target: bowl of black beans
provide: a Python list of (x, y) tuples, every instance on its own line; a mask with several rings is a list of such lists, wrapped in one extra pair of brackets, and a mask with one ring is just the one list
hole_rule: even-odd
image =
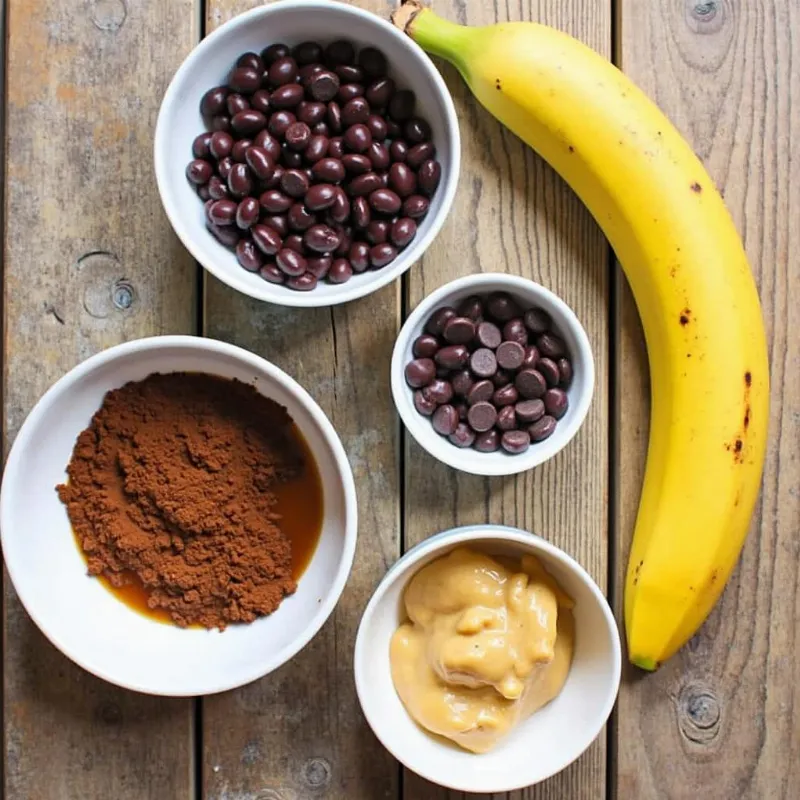
[(329, 306), (362, 297), (390, 283), (420, 258), (439, 231), (451, 207), (459, 174), (460, 139), (453, 101), (438, 71), (423, 50), (386, 20), (362, 9), (329, 0), (286, 0), (254, 9), (230, 20), (197, 45), (177, 71), (164, 96), (155, 133), (155, 171), (161, 199), (172, 226), (187, 249), (211, 274), (239, 291), (263, 301), (292, 306)]
[(480, 475), (510, 475), (530, 469), (554, 456), (575, 436), (584, 421), (594, 392), (594, 362), (588, 338), (575, 313), (551, 291), (529, 279), (503, 274), (481, 273), (458, 279), (434, 291), (413, 310), (400, 331), (392, 357), (391, 376), (394, 401), (405, 426), (418, 443), (434, 457), (456, 469)]

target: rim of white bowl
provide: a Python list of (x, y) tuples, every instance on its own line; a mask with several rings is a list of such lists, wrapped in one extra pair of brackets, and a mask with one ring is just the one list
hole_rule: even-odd
[[(84, 360), (56, 381), (42, 396), (25, 419), (15, 439), (6, 462), (0, 494), (0, 542), (9, 576), (23, 607), (45, 637), (61, 652), (86, 671), (112, 684), (145, 694), (168, 697), (205, 696), (233, 689), (263, 677), (289, 661), (314, 638), (337, 605), (351, 572), (357, 539), (357, 499), (354, 480), (346, 453), (339, 437), (330, 421), (310, 394), (294, 379), (274, 364), (259, 356), (235, 345), (209, 338), (187, 335), (166, 335), (141, 338), (113, 346)], [(32, 445), (31, 436), (36, 424), (63, 392), (99, 366), (134, 352), (164, 349), (178, 347), (214, 352), (231, 357), (264, 373), (288, 390), (309, 413), (332, 452), (342, 484), (344, 497), (345, 531), (342, 558), (331, 589), (302, 635), (264, 662), (236, 681), (216, 684), (201, 692), (159, 691), (130, 682), (117, 680), (114, 676), (89, 664), (71, 649), (65, 646), (58, 635), (44, 625), (30, 602), (30, 596), (24, 585), (19, 586), (15, 580), (16, 568), (13, 557), (8, 560), (5, 543), (11, 528), (7, 498), (15, 483), (20, 454)]]
[[(424, 298), (407, 317), (397, 336), (393, 350), (390, 371), (393, 400), (405, 428), (423, 449), (436, 459), (457, 470), (481, 476), (504, 476), (517, 474), (534, 468), (549, 460), (566, 447), (583, 426), (594, 396), (595, 372), (593, 351), (584, 327), (571, 307), (551, 290), (531, 279), (506, 273), (485, 273), (481, 272), (458, 278), (443, 285)], [(567, 320), (571, 332), (575, 337), (585, 363), (584, 372), (588, 389), (576, 398), (578, 402), (570, 408), (569, 424), (557, 427), (554, 436), (532, 446), (523, 454), (511, 455), (496, 465), (484, 458), (485, 454), (470, 448), (457, 448), (434, 431), (429, 420), (418, 414), (412, 406), (408, 407), (401, 399), (408, 390), (404, 375), (404, 358), (412, 333), (422, 319), (450, 296), (466, 288), (479, 289), (489, 283), (502, 283), (510, 294), (533, 291), (540, 295)], [(423, 428), (418, 423), (424, 421), (428, 426)]]
[[(425, 51), (406, 34), (373, 12), (330, 0), (279, 0), (267, 6), (260, 6), (233, 17), (198, 43), (184, 60), (171, 79), (160, 106), (154, 136), (154, 169), (161, 203), (174, 231), (194, 259), (219, 280), (241, 293), (261, 301), (283, 306), (305, 308), (334, 306), (366, 296), (393, 282), (419, 261), (437, 236), (449, 214), (455, 197), (460, 173), (461, 149), (459, 124), (452, 97), (441, 75)], [(169, 201), (165, 190), (167, 169), (164, 161), (166, 150), (162, 143), (169, 134), (165, 124), (165, 109), (176, 102), (182, 80), (217, 42), (232, 29), (246, 25), (254, 19), (278, 13), (287, 9), (307, 9), (309, 13), (322, 9), (334, 9), (339, 13), (350, 14), (374, 25), (399, 42), (420, 61), (443, 105), (448, 124), (447, 136), (452, 165), (443, 178), (440, 188), (443, 192), (442, 202), (425, 235), (415, 241), (397, 257), (396, 263), (372, 273), (374, 279), (361, 285), (341, 284), (336, 295), (322, 300), (312, 291), (307, 293), (293, 291), (275, 292), (266, 281), (262, 291), (255, 291), (232, 270), (219, 266), (204, 247), (196, 243), (183, 221), (177, 205)]]
[[(372, 731), (386, 749), (406, 767), (423, 778), (451, 790), (468, 793), (477, 791), (474, 786), (454, 780), (443, 785), (427, 770), (420, 770), (411, 763), (406, 754), (398, 752), (386, 743), (376, 725), (377, 718), (369, 702), (365, 703), (370, 694), (362, 673), (362, 664), (368, 657), (368, 644), (365, 640), (367, 627), (378, 606), (391, 586), (425, 557), (432, 553), (446, 550), (461, 543), (483, 539), (491, 539), (499, 542), (531, 546), (547, 554), (577, 576), (589, 589), (601, 610), (610, 632), (613, 683), (591, 737), (580, 752), (562, 762), (536, 782), (540, 783), (559, 773), (583, 755), (595, 740), (610, 716), (617, 699), (621, 679), (622, 661), (622, 648), (619, 627), (605, 595), (589, 573), (571, 556), (539, 535), (516, 527), (493, 524), (478, 524), (451, 528), (433, 535), (411, 548), (390, 567), (374, 591), (361, 617), (354, 647), (354, 676), (359, 703)], [(480, 793), (499, 793), (515, 791), (535, 784), (511, 782), (489, 789), (480, 789)]]

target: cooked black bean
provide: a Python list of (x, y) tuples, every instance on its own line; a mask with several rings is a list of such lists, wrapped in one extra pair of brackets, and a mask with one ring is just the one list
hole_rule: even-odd
[(305, 233), (304, 240), (306, 247), (316, 252), (325, 254), (332, 253), (339, 244), (340, 238), (339, 234), (332, 228), (326, 225), (320, 224), (314, 224)]
[(369, 266), (369, 256), (370, 246), (365, 242), (357, 241), (352, 243), (348, 256), (348, 258), (353, 270), (358, 273), (364, 272)]
[(326, 70), (321, 64), (315, 63), (316, 64), (303, 65), (298, 72), (298, 81), (305, 89), (309, 89), (310, 82), (316, 75)]
[(352, 243), (352, 234), (353, 230), (351, 226), (346, 226), (336, 223), (331, 219), (331, 227), (339, 234), (339, 243), (334, 252), (335, 256), (343, 257), (348, 254)]
[(298, 65), (294, 58), (287, 56), (278, 59), (270, 65), (267, 75), (267, 79), (270, 86), (274, 88), (296, 82), (298, 77)]
[(228, 156), (220, 160), (217, 166), (217, 171), (219, 176), (227, 183), (227, 181), (229, 174), (234, 162), (230, 156)]
[(288, 222), (285, 214), (278, 214), (276, 215), (269, 215), (262, 218), (262, 221), (264, 225), (273, 229), (282, 237), (286, 237), (289, 233)]
[(353, 222), (356, 228), (365, 229), (369, 226), (371, 219), (371, 211), (366, 197), (358, 196), (353, 198), (351, 205)]
[(334, 71), (340, 79), (340, 84), (363, 84), (366, 78), (365, 74), (362, 68), (358, 66), (350, 64), (335, 66)]
[(283, 109), (272, 114), (268, 122), (267, 127), (270, 133), (279, 140), (282, 140), (289, 126), (296, 121), (296, 116), (291, 112)]
[(385, 243), (376, 244), (369, 250), (370, 265), (375, 268), (381, 268), (392, 262), (397, 257), (397, 249), (391, 244), (387, 242)]
[(383, 185), (380, 176), (373, 172), (369, 172), (354, 178), (348, 184), (347, 189), (350, 195), (354, 197), (359, 197), (364, 195), (368, 195), (377, 190), (382, 188)]
[(263, 89), (259, 89), (250, 97), (250, 104), (252, 108), (265, 114), (269, 113), (271, 109), (269, 99), (270, 91)]
[(201, 159), (196, 159), (189, 163), (186, 172), (187, 177), (191, 183), (200, 186), (207, 184), (213, 176), (213, 169), (211, 165), (208, 161)]
[(333, 262), (332, 256), (324, 255), (322, 256), (315, 256), (307, 257), (307, 270), (318, 279), (322, 279), (326, 277), (329, 272)]
[(264, 209), (271, 214), (278, 214), (286, 211), (290, 208), (294, 201), (289, 195), (277, 189), (272, 189), (264, 192), (260, 195), (259, 202)]
[(297, 277), (305, 272), (307, 268), (307, 263), (305, 258), (294, 250), (285, 247), (276, 254), (276, 262), (279, 268), (289, 277)]
[(402, 123), (410, 119), (413, 114), (416, 100), (414, 92), (410, 90), (404, 89), (393, 93), (389, 101), (388, 108), (388, 112), (392, 120), (398, 123)]
[(353, 63), (355, 59), (355, 49), (352, 43), (347, 40), (340, 39), (330, 43), (325, 47), (324, 54), (325, 63), (332, 67), (339, 65), (348, 65)]
[(420, 167), (417, 173), (417, 181), (421, 192), (430, 197), (434, 194), (439, 184), (441, 177), (441, 166), (436, 160), (426, 160)]
[(210, 179), (208, 183), (209, 197), (214, 200), (224, 199), (230, 196), (227, 187), (226, 183), (223, 182), (219, 176), (214, 175)]
[(382, 220), (373, 220), (368, 224), (366, 231), (366, 238), (372, 245), (383, 244), (388, 240), (389, 232), (389, 223)]
[[(290, 229), (297, 231), (304, 232), (313, 226), (316, 222), (316, 215), (312, 213), (304, 204), (299, 202), (293, 204), (288, 211), (287, 216), (287, 221)], [(308, 193), (305, 197), (307, 201)]]
[(416, 234), (417, 228), (416, 223), (411, 219), (407, 217), (402, 217), (392, 223), (389, 234), (389, 238), (394, 245), (401, 249), (405, 247), (412, 241)]
[(353, 269), (347, 258), (337, 258), (332, 264), (327, 276), (329, 282), (336, 284), (340, 284), (349, 280), (353, 274)]
[[(374, 170), (379, 171), (383, 171), (388, 169), (391, 163), (389, 152), (385, 145), (374, 140), (370, 145), (367, 154), (370, 159)], [(388, 174), (386, 183), (388, 184)]]
[(525, 431), (513, 430), (504, 432), (501, 438), (501, 445), (504, 450), (511, 454), (520, 454), (528, 450), (530, 443), (530, 439), (529, 434)]
[(332, 158), (341, 159), (345, 153), (344, 143), (342, 137), (332, 137), (329, 142), (328, 156)]
[(288, 83), (274, 90), (269, 98), (271, 106), (276, 109), (293, 109), (303, 100), (304, 94), (303, 87), (296, 83)]
[(218, 241), (225, 246), (231, 248), (235, 247), (241, 238), (239, 228), (228, 226), (218, 226), (208, 222), (207, 228)]
[(387, 137), (393, 140), (400, 138), (402, 135), (402, 128), (400, 124), (391, 119), (387, 119)]
[(312, 126), (324, 120), (327, 112), (327, 108), (325, 104), (317, 101), (304, 101), (298, 103), (295, 113), (298, 120)]
[(209, 89), (202, 97), (200, 107), (202, 114), (207, 117), (213, 117), (218, 115), (225, 109), (226, 101), (229, 91), (227, 87), (220, 87)]
[(293, 48), (291, 53), (299, 65), (303, 66), (309, 64), (321, 61), (323, 54), (322, 48), (317, 42), (309, 41), (304, 41)]
[(371, 107), (376, 110), (382, 110), (387, 106), (395, 90), (395, 83), (391, 78), (383, 77), (372, 82), (367, 88), (365, 92), (366, 99)]
[(413, 169), (419, 169), (423, 163), (435, 157), (436, 149), (431, 141), (416, 144), (407, 151), (407, 163)]
[(414, 117), (406, 122), (404, 126), (404, 136), (407, 141), (411, 143), (422, 143), (430, 140), (432, 134), (430, 126), (423, 118)]
[(288, 168), (297, 169), (303, 166), (303, 159), (301, 154), (289, 148), (287, 143), (285, 141), (282, 146), (281, 162)]
[(284, 239), (283, 247), (304, 256), (306, 255), (306, 250), (303, 239), (299, 234), (295, 233), (288, 236)]
[(340, 134), (343, 128), (341, 117), (341, 107), (334, 101), (328, 102), (326, 116), (331, 132)]
[(235, 162), (246, 163), (246, 151), (252, 146), (253, 142), (248, 139), (240, 139), (234, 143), (231, 153), (231, 157)]
[(319, 211), (328, 208), (333, 205), (336, 198), (336, 187), (331, 184), (322, 183), (310, 187), (305, 196), (304, 202), (306, 207), (312, 211)]
[(248, 239), (241, 239), (236, 246), (236, 254), (238, 262), (245, 270), (252, 272), (257, 272), (263, 264), (264, 260), (262, 253), (257, 249), (252, 240)]
[(206, 185), (200, 185), (196, 186), (197, 194), (203, 201), (207, 201), (211, 199), (211, 198), (207, 183)]
[(361, 154), (348, 153), (343, 156), (341, 161), (347, 171), (356, 175), (363, 174), (372, 170), (372, 163), (368, 156)]
[(213, 157), (219, 160), (229, 156), (231, 154), (234, 142), (233, 138), (229, 133), (222, 131), (216, 131), (211, 136), (209, 140), (209, 151)]
[[(253, 145), (262, 148), (273, 162), (277, 162), (281, 154), (281, 145), (277, 138), (271, 134), (269, 130), (266, 129), (259, 132), (253, 141)], [(278, 112), (281, 114), (288, 114), (288, 112)]]
[(412, 195), (405, 199), (403, 205), (403, 211), (404, 215), (416, 220), (424, 218), (429, 210), (429, 200), (421, 195)]
[(345, 176), (345, 169), (342, 160), (330, 157), (326, 157), (317, 161), (311, 168), (312, 174), (315, 180), (322, 181), (327, 183), (334, 184), (341, 182)]
[(195, 158), (202, 159), (207, 158), (210, 154), (210, 149), (209, 147), (212, 134), (211, 132), (205, 132), (195, 137), (192, 146), (192, 152)]
[(308, 82), (308, 90), (312, 98), (318, 101), (327, 103), (336, 97), (340, 87), (340, 78), (334, 73), (327, 70), (321, 70), (312, 76)]
[(253, 93), (261, 87), (261, 79), (262, 73), (251, 67), (237, 67), (232, 72), (229, 78), (229, 87), (234, 91), (239, 93), (248, 95)]
[(530, 438), (533, 442), (540, 442), (548, 438), (555, 430), (557, 423), (555, 419), (551, 416), (545, 415), (528, 427), (528, 431)]
[(265, 280), (271, 283), (279, 285), (285, 283), (286, 277), (282, 271), (273, 263), (267, 263), (259, 271), (260, 276)]
[(362, 124), (356, 124), (347, 128), (343, 136), (343, 140), (346, 147), (352, 152), (363, 153), (367, 151), (372, 143), (372, 135), (368, 127)]
[(285, 134), (285, 141), (288, 147), (296, 151), (304, 150), (307, 146), (311, 138), (311, 131), (309, 126), (304, 122), (298, 121), (289, 126)]
[(405, 198), (413, 194), (416, 189), (417, 182), (416, 175), (406, 164), (397, 162), (392, 164), (389, 169), (388, 176), (389, 185), (401, 198)]
[(361, 66), (367, 76), (374, 78), (379, 78), (385, 76), (388, 68), (387, 62), (383, 53), (374, 47), (366, 47), (361, 49), (358, 55), (357, 63)]
[(346, 102), (342, 108), (342, 124), (346, 127), (356, 124), (365, 124), (369, 118), (370, 114), (370, 107), (368, 102), (363, 97), (357, 96)]
[(260, 180), (268, 180), (272, 175), (275, 169), (275, 163), (264, 148), (252, 144), (245, 152), (245, 160), (253, 174)]
[(369, 129), (374, 141), (375, 140), (382, 141), (387, 137), (387, 127), (384, 118), (376, 114), (369, 114), (365, 123)]
[(250, 102), (242, 95), (238, 93), (232, 93), (227, 97), (226, 106), (229, 116), (233, 117), (238, 113), (245, 110), (249, 110), (251, 106)]
[(409, 150), (408, 145), (402, 140), (396, 139), (391, 142), (389, 150), (392, 161), (395, 162), (406, 163)]
[(258, 221), (260, 210), (259, 203), (254, 197), (245, 197), (238, 205), (236, 216), (236, 223), (239, 228), (245, 230), (250, 228)]
[(369, 203), (372, 209), (378, 213), (388, 216), (393, 216), (399, 211), (402, 205), (401, 198), (393, 191), (389, 189), (381, 188), (370, 193), (369, 198)]
[(334, 200), (330, 207), (330, 215), (333, 221), (339, 223), (343, 223), (350, 218), (351, 210), (351, 206), (349, 198), (341, 187), (335, 187), (335, 193)]
[(290, 50), (287, 45), (280, 43), (276, 43), (267, 47), (261, 51), (261, 57), (266, 67), (271, 65), (275, 61), (290, 54)]
[(230, 118), (226, 113), (213, 117), (210, 125), (211, 131), (223, 131), (227, 132), (231, 131)]
[(249, 67), (263, 73), (265, 66), (263, 59), (257, 54), (253, 52), (248, 52), (243, 54), (237, 59), (236, 64), (237, 67)]
[(275, 255), (282, 248), (282, 238), (274, 229), (261, 224), (255, 224), (251, 231), (252, 238), (257, 247), (264, 253), (271, 256)]
[(436, 363), (442, 367), (449, 369), (458, 369), (464, 366), (467, 362), (469, 358), (469, 350), (463, 345), (449, 345), (442, 348), (437, 352), (435, 357)]
[(209, 208), (208, 217), (213, 224), (219, 226), (226, 226), (234, 224), (238, 205), (235, 201), (228, 199), (221, 199), (214, 202)]
[(305, 173), (298, 169), (289, 169), (285, 171), (281, 180), (281, 187), (284, 192), (291, 197), (296, 198), (303, 197), (308, 190), (309, 186), (309, 180)]
[(298, 291), (310, 291), (316, 288), (318, 281), (317, 277), (310, 272), (307, 272), (300, 276), (287, 279), (286, 284), (289, 288)]
[[(312, 133), (312, 140), (317, 139), (323, 140), (324, 144), (324, 152), (318, 157), (322, 157), (327, 153), (328, 145), (329, 130), (327, 124), (324, 122), (314, 124), (311, 129)], [(309, 149), (306, 150), (306, 158), (309, 158)]]

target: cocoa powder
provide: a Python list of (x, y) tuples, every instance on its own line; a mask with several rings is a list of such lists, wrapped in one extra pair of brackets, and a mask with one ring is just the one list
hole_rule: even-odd
[(88, 428), (79, 435), (67, 470), (68, 482), (56, 488), (86, 556), (90, 575), (104, 575), (117, 588), (138, 579), (149, 593), (150, 608), (167, 610), (178, 626), (196, 625), (221, 628), (232, 622), (250, 622), (275, 610), (284, 597), (297, 589), (292, 576), (291, 543), (281, 530), (273, 491), (278, 483), (297, 476), (303, 469), (303, 450), (292, 434), (292, 422), (285, 409), (246, 384), (199, 373), (156, 374), (108, 393)]

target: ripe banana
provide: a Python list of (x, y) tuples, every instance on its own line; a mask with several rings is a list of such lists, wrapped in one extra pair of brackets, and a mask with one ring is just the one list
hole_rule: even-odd
[(393, 21), (427, 51), (453, 63), (483, 106), (542, 156), (561, 174), (590, 210), (608, 238), (626, 272), (643, 323), (651, 372), (651, 424), (645, 476), (627, 571), (624, 604), (629, 659), (644, 670), (655, 670), (694, 634), (711, 611), (739, 557), (758, 494), (765, 455), (768, 418), (769, 371), (765, 333), (758, 295), (743, 246), (721, 197), (697, 156), (659, 109), (619, 69), (572, 37), (533, 22), (470, 27), (450, 23), (412, 1), (396, 12)]

